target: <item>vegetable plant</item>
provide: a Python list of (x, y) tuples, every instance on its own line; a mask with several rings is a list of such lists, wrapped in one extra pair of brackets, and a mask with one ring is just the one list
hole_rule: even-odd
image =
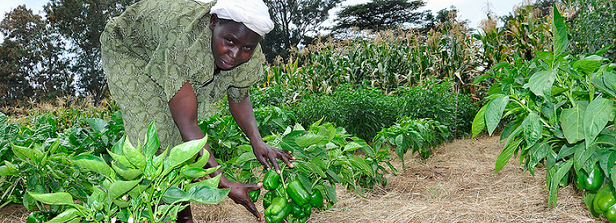
[[(515, 66), (502, 62), (492, 68), (490, 77), (496, 79), (495, 84), (489, 91), (490, 95), (486, 98), (487, 102), (479, 111), (475, 117), (472, 128), (473, 138), (485, 128), (491, 135), (500, 126), (501, 120), (507, 120), (501, 133), (501, 139), (506, 139), (505, 146), (496, 161), (495, 172), (501, 170), (514, 154), (520, 156), (520, 162), (532, 175), (538, 163), (543, 163), (548, 171), (547, 178), (549, 193), (548, 206), (555, 206), (559, 186), (569, 173), (575, 175), (579, 186), (586, 191), (585, 200), (592, 212), (592, 200), (600, 194), (594, 191), (602, 186), (613, 188), (616, 177), (616, 134), (614, 130), (614, 100), (616, 96), (616, 66), (601, 56), (607, 48), (590, 55), (572, 55), (566, 52), (569, 42), (565, 24), (558, 10), (554, 6), (552, 26), (553, 45), (550, 51), (536, 51), (537, 57), (529, 61), (516, 61)], [(483, 80), (485, 76), (478, 78), (477, 82)]]
[(127, 139), (123, 138), (107, 152), (113, 158), (109, 165), (102, 157), (86, 153), (75, 156), (72, 160), (77, 166), (100, 174), (104, 179), (101, 183), (94, 185), (90, 194), (80, 202), (74, 202), (74, 197), (65, 192), (45, 193), (27, 192), (36, 200), (46, 204), (55, 205), (65, 205), (66, 209), (48, 222), (148, 222), (160, 222), (175, 221), (178, 212), (187, 207), (189, 202), (193, 201), (204, 204), (217, 204), (227, 196), (229, 189), (217, 189), (219, 177), (210, 178), (199, 182), (191, 182), (195, 179), (202, 177), (215, 171), (218, 167), (203, 169), (209, 157), (209, 153), (205, 150), (201, 156), (195, 159), (207, 141), (207, 137), (197, 140), (190, 141), (176, 146), (171, 149), (167, 148), (160, 154), (156, 154), (159, 144), (154, 122), (148, 128), (143, 146), (139, 142), (136, 147)]

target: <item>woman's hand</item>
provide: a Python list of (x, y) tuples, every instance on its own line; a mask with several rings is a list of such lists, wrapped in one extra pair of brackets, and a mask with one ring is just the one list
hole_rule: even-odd
[(249, 211), (250, 211), (260, 222), (261, 218), (260, 214), (256, 208), (255, 204), (252, 202), (248, 193), (251, 191), (260, 189), (262, 187), (262, 183), (254, 184), (246, 184), (238, 182), (228, 181), (224, 183), (226, 184), (221, 186), (221, 188), (230, 188), (230, 193), (229, 191), (228, 197), (232, 199), (235, 203), (243, 206)]
[(272, 164), (278, 174), (280, 170), (277, 159), (283, 160), (289, 168), (294, 168), (290, 161), (297, 159), (291, 155), (291, 151), (286, 151), (272, 146), (262, 141), (258, 143), (252, 143), (253, 151), (257, 159), (267, 170), (271, 169)]

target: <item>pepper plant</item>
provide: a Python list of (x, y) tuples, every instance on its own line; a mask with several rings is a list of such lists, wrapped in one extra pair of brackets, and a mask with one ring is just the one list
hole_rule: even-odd
[(97, 173), (103, 176), (105, 180), (91, 188), (93, 192), (80, 202), (74, 202), (74, 197), (65, 192), (47, 193), (28, 192), (35, 200), (52, 205), (66, 205), (66, 210), (48, 222), (118, 222), (161, 222), (176, 221), (177, 213), (188, 206), (188, 202), (192, 201), (204, 204), (217, 204), (227, 196), (229, 189), (217, 189), (219, 177), (216, 177), (193, 183), (193, 180), (214, 172), (218, 167), (203, 169), (209, 157), (206, 150), (195, 162), (195, 158), (207, 141), (207, 137), (183, 143), (156, 155), (159, 144), (154, 122), (149, 126), (143, 146), (139, 143), (135, 148), (128, 139), (123, 138), (107, 152), (113, 158), (109, 165), (103, 158), (87, 153), (83, 153), (71, 159), (77, 166)]
[[(490, 77), (496, 80), (490, 89), (486, 104), (479, 110), (473, 122), (472, 131), (474, 137), (485, 128), (491, 136), (504, 119), (503, 126), (500, 139), (506, 139), (505, 146), (496, 161), (495, 172), (501, 170), (514, 154), (520, 157), (520, 162), (532, 175), (538, 163), (543, 163), (547, 169), (547, 184), (549, 191), (548, 207), (555, 205), (559, 186), (568, 174), (574, 174), (581, 181), (595, 182), (586, 176), (605, 178), (605, 185), (613, 189), (616, 178), (616, 134), (614, 130), (614, 101), (616, 97), (616, 66), (601, 56), (607, 48), (590, 55), (572, 55), (566, 52), (569, 42), (564, 19), (554, 6), (552, 25), (552, 47), (550, 51), (536, 51), (536, 57), (529, 61), (515, 61), (515, 66), (503, 61), (492, 68), (489, 75), (478, 78), (476, 83)], [(593, 189), (586, 190), (586, 203), (591, 204), (595, 197), (597, 185), (593, 185)]]
[(413, 154), (418, 153), (422, 159), (427, 159), (430, 155), (433, 148), (447, 141), (449, 137), (449, 130), (446, 126), (441, 124), (437, 121), (428, 118), (424, 119), (411, 119), (407, 117), (399, 120), (391, 127), (382, 129), (373, 140), (375, 149), (385, 148), (388, 149), (395, 148), (395, 152), (402, 161), (402, 167), (404, 172), (404, 156), (410, 148)]

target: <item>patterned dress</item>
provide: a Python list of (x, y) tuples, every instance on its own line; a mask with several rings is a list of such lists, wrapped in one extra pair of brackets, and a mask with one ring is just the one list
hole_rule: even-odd
[(215, 73), (215, 67), (211, 46), (212, 31), (209, 27), (210, 9), (215, 2), (205, 3), (192, 0), (142, 0), (129, 7), (123, 14), (112, 19), (106, 26), (101, 36), (102, 63), (112, 96), (118, 104), (122, 112), (127, 137), (133, 145), (143, 141), (148, 126), (154, 119), (162, 149), (182, 143), (180, 132), (174, 122), (169, 109), (168, 102), (187, 81), (191, 84), (198, 101), (198, 119), (205, 118), (216, 113), (218, 108), (214, 105), (227, 94), (233, 101), (239, 101), (247, 94), (248, 88), (261, 79), (264, 56), (258, 45), (249, 61), (231, 70)]

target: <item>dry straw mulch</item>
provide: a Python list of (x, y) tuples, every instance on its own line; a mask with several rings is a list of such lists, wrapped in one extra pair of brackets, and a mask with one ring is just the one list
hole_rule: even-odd
[[(582, 193), (569, 186), (560, 189), (557, 208), (547, 209), (548, 190), (545, 186), (545, 169), (537, 168), (534, 178), (528, 171), (523, 171), (519, 163), (519, 158), (514, 158), (498, 173), (494, 174), (494, 163), (504, 144), (498, 137), (485, 137), (478, 139), (465, 139), (457, 140), (437, 148), (430, 158), (424, 161), (409, 153), (405, 158), (406, 172), (396, 176), (388, 175), (389, 183), (384, 187), (378, 187), (366, 194), (366, 199), (353, 192), (347, 192), (342, 188), (338, 188), (338, 203), (328, 210), (310, 215), (309, 222), (524, 222), (596, 222), (589, 213), (583, 201)], [(216, 205), (193, 205), (193, 212), (198, 222), (258, 222), (242, 207), (235, 204), (227, 198), (223, 203)], [(401, 160), (395, 159), (394, 166), (401, 168)], [(262, 214), (262, 204), (259, 200), (258, 207)]]
[[(557, 208), (547, 209), (548, 190), (545, 186), (545, 170), (539, 167), (534, 177), (521, 169), (518, 158), (514, 158), (498, 173), (494, 173), (494, 163), (504, 144), (496, 137), (485, 137), (478, 139), (461, 139), (437, 148), (432, 156), (424, 161), (408, 153), (406, 159), (406, 171), (396, 176), (388, 175), (389, 183), (384, 187), (378, 187), (367, 193), (365, 199), (353, 192), (347, 192), (342, 188), (338, 188), (338, 202), (329, 210), (311, 214), (308, 222), (529, 222), (596, 222), (584, 205), (582, 193), (569, 186), (560, 189)], [(218, 205), (210, 205), (192, 204), (196, 222), (257, 222), (248, 211), (228, 198)], [(0, 212), (0, 222), (25, 222), (28, 213), (17, 205), (5, 207)], [(257, 204), (259, 210), (263, 213), (262, 202), (260, 199)], [(393, 163), (400, 170), (401, 164), (397, 158)]]

